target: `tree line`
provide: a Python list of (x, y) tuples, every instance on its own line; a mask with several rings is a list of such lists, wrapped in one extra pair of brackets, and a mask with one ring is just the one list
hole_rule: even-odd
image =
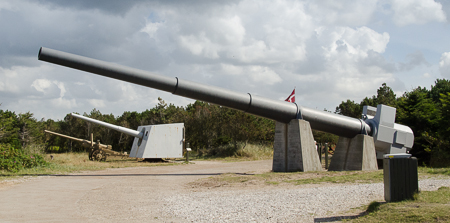
[(396, 108), (396, 123), (402, 124), (408, 126), (413, 130), (415, 139), (413, 148), (410, 152), (415, 156), (420, 158), (420, 162), (436, 167), (449, 165), (450, 149), (450, 81), (445, 79), (437, 79), (434, 84), (430, 89), (419, 87), (405, 93), (398, 98), (391, 88), (384, 84), (377, 90), (377, 95), (370, 97), (366, 97), (359, 103), (350, 100), (344, 101), (336, 108), (335, 112), (340, 114), (357, 118), (361, 117), (363, 105), (367, 105), (375, 107), (379, 104), (384, 104)]
[[(173, 123), (185, 123), (186, 139), (199, 155), (222, 156), (233, 155), (238, 147), (238, 143), (267, 144), (271, 145), (274, 138), (274, 121), (213, 104), (197, 101), (184, 107), (168, 104), (159, 97), (159, 102), (155, 107), (142, 112), (128, 111), (117, 117), (111, 114), (103, 114), (96, 109), (82, 115), (101, 121), (135, 130), (140, 126)], [(29, 113), (17, 115), (13, 112), (0, 110), (0, 119), (2, 123), (0, 129), (0, 143), (5, 143), (24, 148), (31, 145), (42, 145), (45, 152), (78, 152), (86, 150), (76, 141), (50, 134), (45, 134), (44, 129), (77, 138), (89, 140), (92, 132), (95, 141), (99, 141), (103, 144), (112, 145), (113, 150), (123, 152), (129, 152), (135, 137), (85, 121), (75, 118), (67, 114), (63, 120), (55, 121), (51, 119), (38, 121)]]
[[(236, 152), (239, 143), (244, 145), (248, 143), (269, 145), (273, 145), (275, 122), (267, 119), (213, 104), (197, 101), (184, 107), (166, 103), (163, 99), (158, 98), (159, 102), (155, 107), (142, 112), (128, 111), (117, 117), (111, 114), (103, 114), (96, 109), (82, 115), (98, 120), (135, 130), (138, 126), (173, 123), (185, 123), (186, 131), (186, 140), (199, 155), (216, 156), (225, 156), (232, 155)], [(418, 87), (397, 97), (389, 86), (383, 84), (372, 97), (366, 97), (359, 103), (350, 100), (344, 101), (336, 107), (335, 113), (357, 118), (361, 118), (363, 105), (376, 106), (381, 103), (397, 108), (396, 122), (411, 127), (415, 136), (415, 142), (412, 152), (415, 156), (419, 156), (425, 164), (438, 165), (443, 165), (450, 156), (449, 142), (450, 130), (450, 81), (438, 78), (430, 89)], [(0, 144), (7, 144), (12, 147), (27, 150), (40, 148), (45, 152), (51, 153), (72, 151), (77, 152), (86, 150), (78, 142), (49, 134), (45, 134), (43, 130), (47, 130), (82, 139), (89, 139), (92, 132), (95, 141), (99, 140), (102, 144), (112, 145), (113, 150), (123, 152), (130, 151), (134, 138), (125, 134), (88, 122), (73, 117), (68, 114), (63, 120), (36, 120), (30, 112), (20, 114), (10, 111), (0, 110)], [(313, 134), (317, 143), (337, 143), (338, 136), (313, 130)]]

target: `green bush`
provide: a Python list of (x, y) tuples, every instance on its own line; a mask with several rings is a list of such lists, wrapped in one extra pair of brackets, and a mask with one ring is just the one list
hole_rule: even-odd
[(47, 153), (61, 153), (59, 152), (64, 151), (58, 146), (49, 146), (46, 150)]
[(41, 166), (43, 166), (47, 164), (41, 155), (37, 154), (26, 154), (23, 150), (15, 148), (9, 144), (0, 144), (0, 170), (5, 170), (15, 172), (25, 168), (31, 168)]

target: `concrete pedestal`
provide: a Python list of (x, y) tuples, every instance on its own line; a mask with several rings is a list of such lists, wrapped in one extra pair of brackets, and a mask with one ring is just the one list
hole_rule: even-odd
[(309, 122), (302, 120), (294, 119), (288, 124), (276, 122), (274, 147), (273, 164), (273, 172), (292, 172), (301, 171), (305, 172), (310, 171), (321, 171), (322, 167), (317, 153), (311, 129)]
[(361, 134), (351, 138), (340, 137), (333, 156), (331, 160), (330, 165), (328, 170), (333, 171), (360, 170), (378, 170), (375, 148), (374, 142), (372, 137), (367, 135)]

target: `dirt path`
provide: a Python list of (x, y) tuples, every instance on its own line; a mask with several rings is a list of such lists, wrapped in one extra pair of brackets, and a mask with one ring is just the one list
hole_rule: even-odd
[(224, 173), (260, 173), (270, 171), (272, 166), (272, 160), (258, 161), (231, 163), (225, 163), (209, 161), (197, 161), (191, 165), (160, 166), (140, 168), (108, 169), (101, 171), (88, 172), (71, 175), (41, 177), (15, 185), (5, 186), (0, 189), (0, 218), (2, 222), (132, 222), (182, 222), (182, 219), (178, 219), (163, 213), (161, 209), (165, 204), (163, 198), (184, 193), (188, 191), (187, 183), (200, 179)]

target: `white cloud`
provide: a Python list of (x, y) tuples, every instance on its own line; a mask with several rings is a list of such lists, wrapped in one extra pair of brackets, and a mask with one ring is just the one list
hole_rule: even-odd
[(388, 33), (383, 33), (381, 34), (369, 28), (365, 27), (354, 29), (348, 27), (344, 27), (326, 28), (320, 27), (317, 31), (318, 38), (327, 58), (332, 57), (340, 57), (343, 53), (347, 53), (356, 57), (367, 57), (370, 50), (379, 53), (383, 53), (385, 50), (390, 38)]
[(263, 83), (266, 85), (273, 85), (273, 84), (281, 82), (282, 80), (278, 74), (268, 67), (255, 66), (251, 66), (244, 70), (248, 70), (249, 74), (254, 82)]
[(58, 87), (60, 90), (60, 98), (64, 97), (65, 93), (66, 93), (66, 89), (64, 85), (65, 84), (60, 82), (54, 81), (53, 83), (58, 86)]
[(201, 32), (198, 36), (188, 35), (190, 36), (180, 36), (180, 43), (181, 47), (183, 47), (189, 50), (193, 55), (200, 56), (213, 59), (219, 58), (218, 52), (219, 50), (219, 46), (215, 44), (206, 36), (205, 32)]
[[(171, 94), (38, 61), (36, 57), (38, 49), (42, 46), (151, 71), (169, 77), (177, 77), (242, 92), (248, 92), (266, 97), (284, 99), (296, 85), (298, 103), (312, 107), (333, 108), (343, 100), (350, 99), (357, 101), (366, 96), (373, 95), (382, 83), (402, 85), (394, 72), (401, 70), (414, 71), (414, 64), (426, 64), (427, 54), (419, 52), (415, 54), (400, 47), (391, 48), (392, 27), (386, 27), (379, 21), (392, 19), (401, 25), (438, 21), (445, 21), (438, 3), (431, 1), (393, 2), (389, 12), (394, 15), (380, 18), (380, 1), (373, 0), (361, 1), (344, 0), (340, 1), (325, 0), (311, 1), (277, 0), (249, 0), (218, 2), (206, 1), (168, 3), (164, 1), (115, 1), (110, 4), (95, 3), (91, 1), (62, 2), (54, 1), (44, 4), (45, 0), (36, 2), (7, 0), (0, 3), (1, 10), (8, 10), (8, 13), (0, 13), (0, 27), (4, 32), (0, 46), (0, 102), (2, 107), (25, 112), (29, 110), (46, 117), (60, 117), (70, 112), (88, 112), (94, 108), (102, 108), (102, 112), (120, 114), (124, 111), (140, 111), (153, 107), (160, 96), (169, 103), (184, 105), (193, 101)], [(412, 56), (403, 64), (389, 57), (393, 51)], [(434, 72), (425, 69), (419, 75)]]
[(76, 99), (67, 99), (60, 97), (61, 98), (52, 99), (51, 101), (51, 105), (55, 108), (60, 109), (64, 109), (68, 110), (73, 109), (77, 107), (78, 107)]
[(59, 94), (59, 98), (61, 98), (65, 96), (66, 90), (64, 83), (56, 81), (52, 81), (45, 79), (35, 79), (31, 85), (31, 87), (32, 87), (39, 92), (45, 93), (43, 94), (46, 95), (52, 95), (56, 96), (56, 92), (55, 90), (57, 87)]
[(34, 87), (37, 91), (42, 92), (44, 93), (46, 89), (50, 88), (51, 84), (52, 84), (51, 81), (44, 79), (37, 79), (35, 80), (34, 80), (31, 86)]
[(92, 99), (88, 99), (89, 104), (95, 108), (103, 108), (107, 105), (106, 104), (104, 100)]
[(440, 59), (439, 66), (440, 71), (441, 75), (445, 78), (450, 78), (450, 52), (446, 52), (444, 53), (443, 53)]
[(10, 69), (5, 69), (0, 67), (0, 92), (4, 93), (2, 94), (9, 93), (19, 93), (20, 91), (20, 87), (15, 84), (14, 82), (17, 78), (18, 72), (14, 69), (16, 68)]
[[(295, 75), (296, 79), (295, 83), (303, 83), (297, 91), (301, 96), (302, 100), (306, 100), (310, 101), (315, 100), (320, 102), (327, 101), (342, 101), (348, 99), (359, 101), (366, 96), (372, 94), (382, 83), (395, 81), (394, 76), (390, 71), (385, 69), (382, 61), (377, 61), (375, 58), (385, 51), (390, 38), (389, 33), (379, 33), (367, 27), (354, 28), (346, 27), (321, 27), (316, 30), (317, 45), (321, 48), (319, 57), (324, 59), (322, 70), (308, 75), (300, 74)], [(372, 63), (367, 63), (368, 59)]]
[(140, 31), (148, 34), (151, 38), (155, 38), (157, 33), (158, 29), (164, 25), (163, 23), (148, 21), (147, 22), (144, 28), (143, 27)]
[(446, 22), (446, 16), (442, 9), (441, 3), (436, 2), (433, 0), (392, 0), (392, 9), (394, 12), (393, 19), (394, 23), (399, 26), (403, 26), (413, 24), (423, 24), (434, 21), (441, 22)]
[(222, 70), (224, 74), (233, 75), (242, 75), (244, 70), (242, 66), (234, 66), (236, 65), (222, 63), (221, 65), (220, 63), (221, 68), (220, 69)]
[(308, 11), (311, 12), (313, 19), (319, 21), (322, 25), (350, 26), (350, 27), (366, 25), (372, 18), (373, 14), (375, 13), (377, 0), (354, 1), (350, 0), (343, 0), (339, 1), (329, 0), (317, 0), (311, 2), (308, 8)]

